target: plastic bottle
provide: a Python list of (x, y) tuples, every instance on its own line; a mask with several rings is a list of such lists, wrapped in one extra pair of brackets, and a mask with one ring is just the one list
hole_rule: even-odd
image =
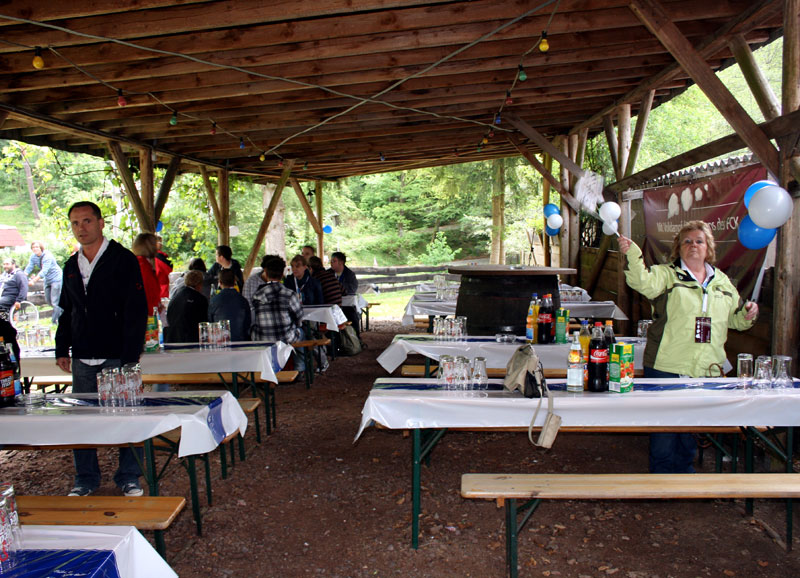
[(529, 343), (536, 343), (538, 318), (538, 293), (532, 293), (531, 301), (530, 302), (526, 320), (526, 338)]
[(575, 330), (568, 355), (567, 382), (567, 392), (579, 393), (584, 390), (584, 365), (579, 331)]
[(4, 342), (0, 348), (0, 407), (6, 407), (15, 405), (15, 397), (14, 376), (15, 366), (10, 360)]
[(538, 343), (543, 344), (553, 343), (554, 316), (554, 312), (551, 294), (545, 294), (539, 309), (538, 320)]
[(596, 322), (591, 335), (588, 369), (588, 390), (592, 392), (603, 392), (608, 390), (608, 347), (605, 342), (602, 325), (600, 322)]
[[(13, 377), (14, 381), (15, 395), (18, 395), (22, 393), (21, 375), (21, 368), (13, 349), (13, 345), (10, 343), (6, 343), (5, 346), (9, 359), (14, 365), (14, 372)], [(2, 339), (0, 336), (0, 346), (2, 346)]]
[(616, 343), (613, 326), (613, 320), (606, 320), (605, 325), (604, 334), (604, 338), (610, 351), (614, 343)]
[(584, 390), (588, 389), (588, 370), (589, 350), (589, 346), (591, 338), (591, 335), (588, 324), (588, 320), (583, 319), (579, 322), (581, 324), (579, 337), (583, 355), (584, 373), (583, 381), (584, 385)]

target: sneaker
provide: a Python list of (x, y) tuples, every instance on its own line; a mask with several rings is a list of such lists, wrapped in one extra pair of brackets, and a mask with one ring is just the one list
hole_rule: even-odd
[(125, 484), (122, 488), (123, 494), (127, 497), (136, 497), (143, 496), (144, 492), (143, 490), (137, 482), (130, 482)]
[(93, 490), (87, 487), (81, 486), (74, 486), (67, 496), (87, 496), (91, 494)]

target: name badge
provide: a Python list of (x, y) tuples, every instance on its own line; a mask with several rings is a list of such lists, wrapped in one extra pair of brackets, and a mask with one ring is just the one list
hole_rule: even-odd
[(711, 317), (696, 317), (695, 328), (695, 343), (711, 343)]

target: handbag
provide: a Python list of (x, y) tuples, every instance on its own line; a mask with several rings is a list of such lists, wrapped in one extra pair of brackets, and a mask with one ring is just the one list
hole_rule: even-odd
[[(534, 348), (531, 344), (525, 344), (516, 350), (507, 364), (504, 388), (512, 392), (518, 390), (527, 398), (540, 398), (528, 429), (528, 436), (531, 443), (539, 447), (550, 448), (554, 441), (562, 420), (558, 415), (553, 412), (553, 397), (550, 392), (544, 375), (542, 365)], [(548, 401), (547, 415), (537, 440), (533, 440), (532, 431), (542, 404), (542, 399), (546, 397)]]
[(348, 325), (341, 329), (339, 333), (340, 342), (339, 349), (339, 354), (345, 356), (351, 356), (356, 355), (361, 352), (363, 348), (360, 340), (352, 327)]

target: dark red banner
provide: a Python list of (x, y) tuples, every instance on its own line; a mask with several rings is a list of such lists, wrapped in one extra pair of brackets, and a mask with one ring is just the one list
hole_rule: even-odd
[(676, 186), (643, 191), (643, 201), (645, 224), (647, 233), (643, 251), (646, 264), (663, 263), (668, 261), (674, 236), (688, 221), (699, 220), (707, 222), (714, 233), (716, 245), (716, 265), (730, 277), (743, 297), (749, 297), (752, 293), (755, 282), (765, 257), (766, 249), (755, 251), (746, 248), (738, 241), (738, 224), (748, 214), (743, 202), (745, 190), (753, 183), (766, 178), (766, 170), (759, 165)]

